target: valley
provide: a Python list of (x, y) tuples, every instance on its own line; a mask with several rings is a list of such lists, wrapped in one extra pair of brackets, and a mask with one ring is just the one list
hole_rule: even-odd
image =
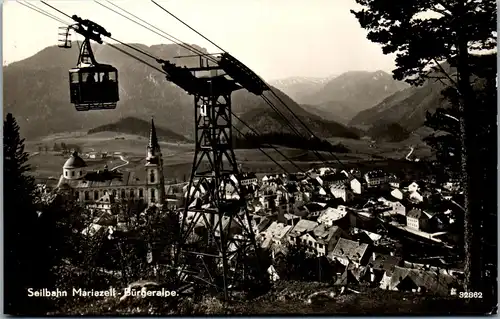
[[(84, 131), (59, 133), (26, 142), (26, 149), (31, 155), (28, 162), (32, 168), (31, 172), (39, 181), (46, 180), (49, 184), (57, 183), (64, 163), (68, 158), (70, 154), (64, 154), (60, 151), (54, 151), (54, 144), (79, 145), (82, 153), (87, 154), (92, 152), (108, 154), (106, 158), (94, 159), (85, 159), (90, 168), (97, 170), (103, 169), (106, 164), (110, 169), (124, 163), (120, 158), (121, 154), (130, 163), (119, 169), (133, 171), (144, 169), (144, 161), (148, 137), (112, 132), (103, 132), (88, 134)], [(394, 143), (372, 143), (370, 139), (329, 138), (332, 144), (341, 143), (349, 149), (349, 153), (339, 153), (335, 154), (345, 165), (355, 167), (360, 165), (364, 167), (373, 165), (377, 166), (384, 165), (389, 160), (403, 160), (413, 144), (415, 156), (422, 158), (431, 156), (430, 149), (416, 136), (405, 141)], [(184, 143), (160, 142), (163, 156), (165, 178), (170, 181), (179, 181), (189, 178), (194, 152), (194, 143)], [(281, 172), (281, 169), (258, 149), (236, 149), (235, 154), (237, 159), (243, 170), (265, 173)], [(305, 150), (276, 146), (278, 150), (304, 170), (319, 166), (323, 164), (313, 152)], [(273, 149), (267, 148), (265, 152), (290, 172), (297, 168)], [(334, 166), (340, 166), (329, 153), (321, 152), (322, 156)]]

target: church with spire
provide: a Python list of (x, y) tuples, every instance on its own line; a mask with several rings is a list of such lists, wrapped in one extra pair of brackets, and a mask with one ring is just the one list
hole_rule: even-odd
[(149, 140), (146, 150), (146, 156), (143, 169), (122, 167), (118, 170), (108, 169), (106, 165), (102, 170), (89, 170), (87, 164), (75, 151), (71, 156), (64, 164), (62, 170), (62, 174), (59, 180), (57, 188), (71, 192), (75, 199), (83, 203), (106, 207), (117, 201), (123, 200), (142, 201), (150, 205), (159, 205), (164, 204), (166, 199), (165, 192), (165, 184), (163, 172), (163, 162), (162, 155), (153, 119), (152, 118)]

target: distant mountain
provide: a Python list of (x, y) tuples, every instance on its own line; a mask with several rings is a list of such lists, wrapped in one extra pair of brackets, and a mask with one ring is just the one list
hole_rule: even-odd
[[(427, 111), (433, 112), (438, 108), (442, 107), (445, 108), (450, 106), (450, 102), (442, 96), (442, 92), (445, 87), (443, 83), (430, 78), (421, 87), (410, 87), (404, 90), (395, 93), (375, 106), (359, 113), (348, 123), (353, 126), (371, 126), (381, 123), (397, 123), (407, 130), (412, 131), (421, 128), (425, 121)], [(496, 80), (496, 68), (497, 58), (496, 54), (487, 54), (483, 55), (474, 55), (470, 57), (472, 75), (471, 82), (474, 90), (482, 91), (485, 79)], [(444, 70), (454, 78), (456, 74), (456, 69), (447, 63), (443, 63), (442, 66)]]
[(406, 83), (395, 81), (391, 75), (383, 71), (370, 72), (366, 71), (351, 71), (342, 74), (334, 78), (325, 84), (321, 89), (305, 98), (303, 104), (311, 105), (322, 112), (326, 112), (331, 113), (333, 117), (338, 119), (344, 122), (349, 120), (359, 112), (374, 106), (392, 94), (408, 87)]
[[(144, 120), (132, 117), (128, 117), (113, 123), (99, 126), (88, 131), (88, 134), (93, 134), (106, 131), (111, 132), (122, 133), (141, 136), (145, 137), (149, 137), (151, 125), (149, 121)], [(160, 140), (171, 142), (186, 142), (189, 140), (182, 135), (175, 133), (170, 130), (160, 127), (156, 126), (156, 130), (159, 141)]]
[(283, 92), (299, 103), (303, 103), (306, 97), (315, 92), (319, 90), (329, 81), (335, 77), (334, 75), (327, 77), (290, 77), (288, 78), (270, 81), (270, 84)]
[(380, 123), (397, 123), (407, 130), (412, 131), (422, 126), (424, 122), (427, 111), (433, 111), (439, 107), (443, 107), (447, 106), (449, 102), (442, 97), (441, 92), (444, 87), (440, 82), (429, 82), (421, 87), (411, 87), (399, 92), (397, 92), (372, 108), (366, 110), (359, 113), (351, 120), (349, 124), (354, 126), (361, 125), (371, 126)]
[(397, 123), (378, 123), (370, 128), (366, 133), (369, 136), (374, 140), (379, 141), (395, 142), (399, 142), (405, 140), (410, 136), (410, 132)]
[[(342, 137), (355, 139), (359, 138), (359, 134), (355, 131), (335, 121), (330, 121), (305, 111), (299, 107), (296, 103), (285, 102), (288, 106), (296, 109), (294, 111), (303, 123), (305, 123), (319, 138), (336, 137)], [(241, 119), (252, 128), (256, 129), (259, 133), (263, 134), (275, 132), (286, 133), (293, 133), (292, 130), (281, 117), (268, 106), (262, 106), (249, 111), (241, 115)], [(311, 135), (296, 118), (295, 118), (283, 107), (279, 107), (280, 111), (290, 122), (293, 127), (297, 129), (302, 136), (310, 137)], [(252, 132), (241, 123), (237, 123), (236, 127), (244, 133)], [(270, 97), (271, 101), (277, 106), (280, 104)], [(296, 112), (300, 109), (302, 111)]]
[[(4, 111), (12, 113), (18, 120), (23, 136), (30, 139), (55, 133), (68, 131), (87, 130), (115, 122), (121, 118), (131, 117), (147, 121), (155, 114), (155, 121), (159, 127), (167, 128), (177, 134), (189, 137), (194, 133), (193, 98), (171, 82), (167, 81), (164, 74), (122, 53), (107, 45), (98, 45), (93, 48), (97, 61), (115, 66), (119, 70), (120, 102), (115, 110), (77, 112), (69, 101), (68, 70), (74, 67), (78, 56), (78, 50), (76, 46), (70, 49), (64, 50), (54, 46), (46, 48), (33, 56), (24, 60), (10, 64), (3, 69), (4, 85)], [(154, 45), (149, 47), (141, 44), (132, 44), (139, 48), (163, 59), (172, 61), (180, 66), (196, 66), (200, 61), (195, 57), (176, 59), (175, 56), (188, 55), (192, 53), (177, 45)], [(239, 90), (232, 94), (232, 111), (240, 115), (255, 109), (269, 108), (262, 99), (244, 90)], [(305, 111), (284, 93), (279, 92), (280, 96), (290, 108), (306, 117), (313, 115)], [(137, 57), (138, 52), (119, 44), (119, 48)], [(153, 59), (141, 56), (143, 60), (160, 69), (159, 64)], [(200, 51), (207, 52), (203, 48), (196, 46)], [(330, 125), (325, 122), (320, 127)], [(274, 127), (279, 131), (281, 126)], [(314, 121), (321, 122), (321, 118)]]

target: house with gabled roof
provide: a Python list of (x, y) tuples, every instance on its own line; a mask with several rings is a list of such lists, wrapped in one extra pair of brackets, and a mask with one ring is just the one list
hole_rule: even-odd
[(286, 235), (292, 228), (292, 226), (287, 225), (274, 221), (271, 225), (259, 233), (258, 235), (261, 242), (261, 247), (265, 249), (269, 249), (273, 245), (280, 245), (284, 244), (284, 239)]
[(338, 198), (342, 199), (345, 203), (352, 201), (354, 197), (354, 195), (350, 188), (345, 184), (335, 184), (330, 186), (330, 191), (334, 198)]
[(407, 213), (406, 218), (407, 222), (407, 226), (413, 229), (418, 230), (425, 231), (427, 230), (429, 225), (430, 215), (419, 209), (412, 209)]
[(375, 170), (365, 173), (364, 178), (369, 188), (370, 187), (375, 187), (388, 183), (390, 177), (391, 176), (382, 170), (378, 169), (379, 170)]
[(339, 172), (337, 173), (325, 175), (322, 178), (323, 183), (322, 185), (323, 187), (328, 188), (332, 186), (333, 185), (341, 185), (346, 184), (349, 180), (348, 176), (346, 176), (346, 174)]
[(366, 182), (363, 180), (355, 177), (351, 175), (349, 175), (349, 184), (351, 189), (354, 194), (362, 194), (364, 189), (366, 188)]
[(328, 207), (320, 214), (318, 218), (318, 222), (324, 224), (328, 226), (332, 226), (335, 222), (341, 219), (347, 215), (347, 211), (345, 206), (340, 205), (336, 208)]
[(293, 228), (289, 233), (289, 241), (291, 244), (295, 244), (300, 243), (300, 237), (305, 234), (312, 231), (318, 224), (317, 222), (312, 221), (304, 219), (301, 219)]
[(345, 237), (350, 238), (350, 236), (339, 227), (335, 226), (329, 227), (323, 224), (319, 224), (316, 228), (313, 229), (312, 235), (316, 240), (316, 244), (315, 248), (318, 256), (327, 256), (328, 253), (332, 251), (341, 237)]
[(353, 264), (358, 266), (367, 264), (370, 257), (369, 249), (369, 245), (364, 243), (357, 242), (344, 238), (340, 238), (332, 252), (328, 254), (328, 259), (339, 261), (341, 264), (346, 265)]
[(112, 214), (117, 213), (116, 208), (117, 210), (117, 204), (116, 206), (115, 198), (108, 193), (106, 191), (103, 196), (93, 203), (87, 206), (92, 210), (96, 210), (106, 212)]
[(418, 292), (429, 292), (444, 296), (450, 295), (460, 287), (460, 284), (458, 279), (448, 274), (427, 270), (412, 269), (395, 266), (393, 271), (385, 273), (380, 283), (380, 288), (387, 290), (407, 291)]

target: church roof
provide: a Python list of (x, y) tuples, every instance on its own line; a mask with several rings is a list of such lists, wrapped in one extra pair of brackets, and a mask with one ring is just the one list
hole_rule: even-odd
[(63, 167), (65, 169), (70, 169), (86, 167), (87, 166), (84, 160), (79, 156), (77, 152), (73, 152), (71, 156), (65, 163)]
[(87, 175), (77, 180), (67, 179), (62, 175), (58, 185), (67, 184), (74, 189), (99, 188), (103, 188), (108, 187), (112, 188), (117, 187), (125, 187), (130, 186), (134, 187), (147, 185), (147, 175), (146, 171), (139, 170), (130, 172), (129, 171), (117, 172), (116, 171), (99, 173), (93, 172), (87, 173)]

